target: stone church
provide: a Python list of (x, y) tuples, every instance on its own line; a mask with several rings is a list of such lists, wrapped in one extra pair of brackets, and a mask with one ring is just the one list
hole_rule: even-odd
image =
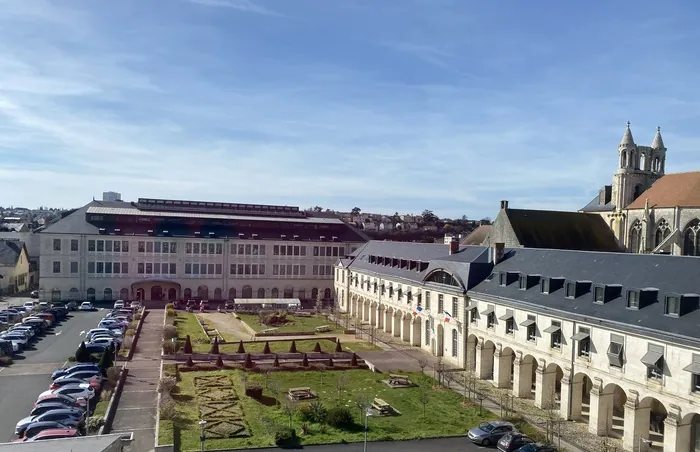
[(612, 179), (612, 185), (605, 185), (593, 200), (579, 212), (600, 214), (619, 242), (627, 251), (635, 253), (662, 253), (666, 254), (700, 256), (700, 171), (670, 174), (665, 174), (666, 150), (659, 127), (650, 146), (636, 145), (628, 122), (618, 149), (618, 168)]

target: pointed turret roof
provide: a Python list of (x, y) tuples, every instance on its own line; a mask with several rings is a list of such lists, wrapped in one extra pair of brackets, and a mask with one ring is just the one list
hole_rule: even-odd
[(631, 122), (627, 121), (627, 127), (621, 141), (620, 145), (625, 145), (629, 144), (634, 145), (634, 140), (632, 136), (630, 127), (630, 123)]
[(657, 149), (663, 149), (665, 148), (660, 131), (660, 127), (657, 126), (657, 130), (654, 138), (652, 144), (652, 148)]

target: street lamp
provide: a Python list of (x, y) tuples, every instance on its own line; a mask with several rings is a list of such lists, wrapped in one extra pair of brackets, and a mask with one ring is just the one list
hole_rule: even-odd
[(370, 411), (366, 409), (365, 413), (365, 417), (364, 438), (364, 443), (363, 452), (367, 452), (367, 445), (368, 425), (368, 418), (372, 415)]
[(201, 434), (200, 438), (201, 448), (200, 450), (203, 452), (204, 451), (205, 437), (205, 427), (207, 423), (208, 422), (203, 419), (201, 420), (200, 420), (199, 424), (201, 428)]
[(639, 446), (638, 451), (641, 452), (642, 450), (642, 445), (643, 443), (648, 446), (652, 445), (653, 443), (653, 441), (642, 437), (640, 435), (639, 440)]

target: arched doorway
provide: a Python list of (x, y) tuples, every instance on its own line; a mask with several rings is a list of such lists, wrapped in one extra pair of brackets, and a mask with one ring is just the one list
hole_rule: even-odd
[(145, 300), (145, 290), (142, 288), (138, 288), (136, 291), (136, 296), (137, 300)]
[(192, 298), (192, 291), (190, 288), (186, 288), (184, 291), (184, 298), (187, 300)]
[(204, 300), (208, 300), (209, 298), (209, 290), (207, 286), (201, 285), (203, 286), (199, 286), (197, 291), (198, 295), (197, 296), (202, 299)]
[(71, 288), (69, 292), (69, 300), (76, 301), (79, 299), (79, 290), (76, 288)]
[(172, 301), (177, 299), (177, 290), (174, 288), (170, 288), (168, 291), (168, 300)]
[(257, 291), (257, 298), (262, 299), (266, 298), (265, 297), (265, 289), (263, 288), (259, 288)]
[(533, 398), (536, 391), (536, 372), (538, 364), (535, 358), (531, 355), (526, 355), (520, 359), (520, 363), (518, 367), (518, 382), (514, 387), (514, 396), (521, 398)]
[(326, 288), (324, 291), (324, 300), (331, 300), (332, 298), (332, 292), (330, 288)]
[(700, 451), (700, 415), (696, 413), (690, 413), (683, 417), (683, 418), (677, 427), (675, 451), (682, 452), (696, 452)]
[[(402, 325), (403, 312), (399, 310), (394, 311), (393, 326), (393, 337), (401, 337), (401, 323)], [(368, 311), (368, 304), (364, 302), (363, 298), (362, 310), (364, 315), (365, 312)]]
[(436, 337), (436, 350), (435, 356), (443, 356), (444, 354), (444, 328), (442, 324), (439, 324), (437, 328)]
[(151, 287), (150, 294), (150, 300), (158, 301), (163, 299), (163, 291), (162, 287), (158, 285), (155, 285)]
[(222, 298), (222, 291), (220, 288), (216, 288), (214, 291), (214, 300), (221, 300)]
[(129, 300), (129, 289), (125, 288), (122, 288), (120, 291), (120, 299), (125, 300)]
[(651, 397), (646, 397), (639, 402), (636, 412), (636, 416), (641, 416), (647, 419), (649, 423), (644, 423), (647, 428), (643, 427), (641, 421), (639, 424), (639, 431), (634, 431), (636, 437), (652, 441), (648, 449), (653, 450), (662, 450), (664, 445), (664, 422), (667, 416), (667, 411), (664, 405), (658, 399)]
[(111, 301), (113, 297), (112, 289), (110, 288), (105, 288), (103, 292), (103, 300), (106, 301)]
[(279, 290), (277, 288), (273, 288), (271, 291), (271, 297), (272, 299), (276, 299), (279, 298)]
[[(412, 321), (412, 331), (413, 337), (410, 345), (417, 346), (421, 346), (421, 340), (422, 322), (420, 316), (415, 316)], [(381, 306), (380, 309), (380, 314), (379, 316), (380, 322), (382, 317), (381, 312)]]
[(56, 302), (62, 301), (61, 300), (61, 291), (58, 289), (53, 289), (51, 292), (51, 301)]
[(228, 299), (231, 300), (235, 300), (236, 296), (236, 289), (234, 288), (230, 288), (228, 294)]
[[(611, 383), (606, 385), (598, 395), (598, 420), (597, 424), (589, 423), (589, 431), (600, 436), (608, 435), (619, 438), (623, 438), (625, 426), (625, 404), (627, 401), (627, 396), (624, 390), (617, 384)], [(590, 409), (595, 409), (595, 404), (593, 403)]]
[(93, 302), (96, 298), (96, 292), (94, 288), (88, 288), (87, 293), (87, 301)]
[(498, 370), (497, 387), (502, 388), (512, 388), (513, 386), (514, 369), (515, 353), (509, 346), (502, 349), (497, 361), (495, 364)]
[(283, 293), (283, 298), (288, 299), (293, 298), (293, 294), (294, 290), (293, 287), (285, 287)]
[(252, 287), (249, 285), (247, 285), (243, 287), (242, 292), (242, 298), (246, 299), (250, 299), (253, 298), (252, 293)]
[(318, 288), (313, 288), (311, 292), (311, 299), (313, 300), (317, 300), (318, 296)]
[(479, 379), (493, 380), (494, 376), (494, 363), (495, 345), (492, 341), (488, 340), (482, 343), (482, 346), (479, 367)]
[(304, 300), (306, 297), (305, 293), (305, 289), (299, 289), (297, 298), (301, 299), (299, 300)]

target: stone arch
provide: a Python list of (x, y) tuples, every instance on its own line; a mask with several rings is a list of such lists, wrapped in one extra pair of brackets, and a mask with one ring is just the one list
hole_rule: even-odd
[(265, 297), (265, 289), (263, 288), (259, 288), (257, 291), (257, 298), (260, 299), (264, 299)]
[(630, 228), (629, 233), (628, 248), (631, 253), (638, 253), (641, 251), (642, 241), (642, 223), (637, 218)]
[(635, 168), (636, 166), (636, 152), (633, 150), (632, 149), (629, 153), (628, 158), (628, 167)]
[(384, 313), (384, 332), (391, 334), (393, 334), (394, 318), (394, 308), (390, 306), (386, 306)]
[(588, 423), (590, 419), (591, 390), (593, 389), (593, 381), (586, 373), (582, 372), (576, 373), (571, 381), (571, 419), (575, 421), (585, 422)]
[(87, 301), (93, 302), (96, 298), (96, 292), (94, 288), (88, 288), (87, 291)]
[(402, 311), (397, 309), (394, 313), (393, 322), (393, 328), (392, 332), (394, 337), (401, 337), (402, 321), (403, 317), (403, 313)]
[(620, 155), (620, 165), (619, 163), (620, 168), (623, 168), (627, 166), (627, 153), (626, 151), (622, 151)]
[(482, 379), (492, 380), (494, 377), (494, 356), (496, 348), (495, 344), (491, 340), (487, 340), (481, 344), (481, 350), (479, 368), (479, 377)]
[[(627, 394), (620, 386), (615, 383), (608, 383), (601, 389), (596, 390), (595, 385), (592, 393), (591, 402), (591, 420), (589, 424), (589, 431), (597, 434), (601, 436), (609, 435), (614, 437), (623, 438), (625, 427), (625, 405), (627, 402)], [(597, 393), (597, 416), (595, 416), (595, 412), (596, 391)], [(597, 418), (596, 422), (593, 421)]]
[(421, 346), (422, 321), (421, 317), (416, 315), (412, 320), (411, 323), (412, 336), (411, 345), (416, 346)]
[(466, 352), (465, 357), (466, 366), (467, 370), (474, 371), (476, 370), (476, 365), (477, 349), (478, 339), (476, 335), (472, 334), (467, 337), (467, 348)]
[(652, 396), (647, 396), (639, 401), (636, 412), (636, 416), (642, 416), (643, 420), (636, 423), (637, 424), (634, 433), (635, 438), (640, 438), (652, 441), (650, 447), (659, 446), (663, 447), (664, 441), (664, 430), (665, 426), (664, 422), (668, 415), (668, 411), (662, 402)]
[[(184, 291), (184, 298), (187, 299), (191, 299), (192, 297), (192, 291), (190, 288), (186, 288)], [(140, 290), (144, 290), (142, 289), (137, 289)]]
[[(79, 298), (79, 290), (76, 288), (71, 288), (69, 291), (69, 300), (73, 301), (77, 301)], [(126, 300), (128, 298), (122, 297), (122, 299)], [(127, 291), (127, 296), (128, 294), (128, 289)], [(121, 290), (126, 290), (124, 289), (123, 289)]]
[(177, 289), (171, 287), (171, 288), (168, 289), (168, 300), (171, 301), (175, 301), (177, 298)]
[(459, 276), (446, 269), (442, 268), (438, 268), (433, 270), (425, 276), (424, 281), (431, 282), (448, 285), (465, 289), (465, 285)]
[(694, 412), (685, 415), (680, 421), (677, 426), (676, 438), (676, 442), (674, 450), (678, 452), (694, 452), (700, 450), (700, 414)]
[(283, 298), (287, 299), (292, 298), (293, 298), (294, 290), (292, 286), (285, 286), (283, 292)]
[(542, 386), (541, 388), (537, 388), (536, 397), (536, 403), (540, 408), (549, 409), (560, 409), (561, 395), (561, 384), (563, 377), (563, 369), (556, 363), (548, 363), (542, 370), (541, 382)]
[(105, 288), (103, 292), (103, 300), (106, 301), (111, 301), (113, 298), (113, 293), (111, 288)]
[(198, 295), (197, 296), (204, 300), (208, 300), (209, 296), (209, 290), (207, 286), (203, 285), (198, 287), (197, 291)]
[(435, 351), (436, 356), (444, 356), (444, 326), (440, 323), (436, 328)]
[(660, 171), (661, 167), (661, 162), (659, 157), (657, 156), (656, 156), (653, 161), (653, 165), (652, 169), (655, 173), (656, 172)]
[(645, 152), (641, 151), (640, 150), (639, 161), (639, 165), (640, 169), (644, 170), (648, 170), (647, 168), (648, 160)]
[[(245, 285), (242, 289), (242, 298), (246, 299), (250, 299), (253, 298), (252, 295), (252, 287), (249, 285)], [(278, 292), (276, 295), (271, 298), (278, 298)], [(273, 289), (274, 292), (278, 289)]]
[(495, 355), (495, 366), (494, 370), (497, 375), (495, 377), (496, 383), (499, 388), (512, 388), (514, 377), (514, 369), (515, 353), (513, 349), (509, 347), (504, 347), (499, 354), (498, 350)]
[(412, 314), (407, 312), (405, 312), (402, 317), (402, 332), (401, 337), (404, 342), (410, 343), (411, 328)]
[[(120, 291), (120, 299), (125, 300), (129, 300), (129, 289), (127, 288), (122, 288)], [(77, 289), (76, 290), (77, 292)]]
[(232, 288), (229, 289), (228, 294), (228, 299), (231, 300), (235, 300), (237, 293), (236, 294), (236, 289), (232, 287)]
[(298, 294), (297, 299), (298, 297), (301, 301), (302, 300), (306, 299), (306, 290), (302, 288), (298, 290)]
[(324, 300), (332, 300), (332, 292), (330, 288), (326, 288), (324, 291)]
[(222, 292), (221, 288), (216, 288), (214, 291), (214, 299), (217, 300), (221, 300), (222, 298)]
[[(52, 289), (51, 294), (51, 301), (53, 302), (57, 302), (61, 301), (61, 291), (62, 290), (54, 288), (56, 289)], [(94, 298), (94, 293), (93, 295), (93, 300)]]
[(700, 256), (700, 220), (696, 219), (692, 219), (683, 229), (683, 245), (682, 254), (692, 256)]
[(315, 301), (316, 299), (317, 301), (319, 289), (314, 287), (311, 292), (311, 299)]
[(663, 218), (657, 223), (654, 238), (655, 236), (654, 244), (654, 248), (658, 247), (666, 238), (670, 235), (671, 231), (667, 221)]
[(517, 371), (518, 373), (518, 382), (514, 387), (514, 396), (521, 398), (534, 398), (534, 395), (538, 389), (536, 385), (537, 381), (536, 376), (536, 372), (539, 366), (537, 361), (533, 355), (528, 354), (520, 358)]

